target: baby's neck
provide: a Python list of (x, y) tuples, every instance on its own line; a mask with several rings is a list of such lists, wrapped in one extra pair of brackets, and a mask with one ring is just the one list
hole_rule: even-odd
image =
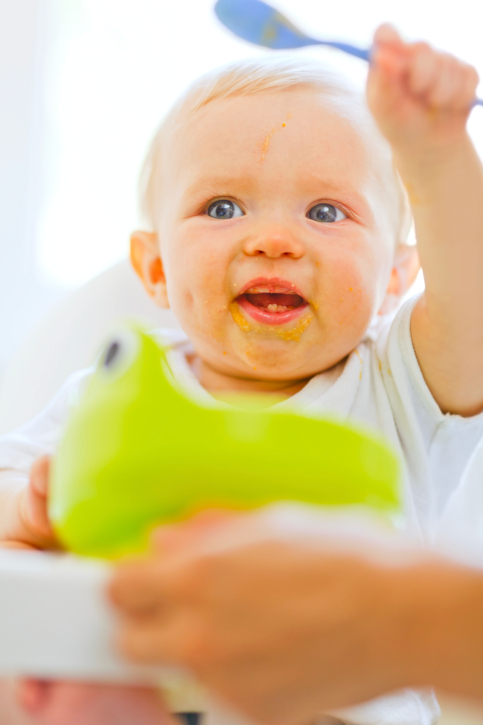
[(267, 404), (271, 404), (291, 397), (305, 387), (310, 378), (305, 378), (301, 380), (276, 381), (245, 378), (230, 376), (215, 369), (198, 357), (193, 357), (189, 362), (201, 385), (214, 397), (223, 400), (233, 394), (262, 395), (267, 397)]

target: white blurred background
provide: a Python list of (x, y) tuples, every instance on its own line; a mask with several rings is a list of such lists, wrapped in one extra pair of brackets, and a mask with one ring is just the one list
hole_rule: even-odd
[[(56, 300), (125, 256), (129, 234), (137, 222), (136, 193), (137, 175), (147, 145), (160, 119), (183, 88), (198, 74), (225, 61), (268, 52), (237, 40), (221, 27), (212, 11), (213, 0), (0, 0), (0, 371), (43, 314)], [(480, 18), (481, 3), (473, 0), (445, 3), (434, 0), (337, 0), (276, 0), (276, 6), (312, 34), (369, 45), (374, 28), (382, 21), (393, 21), (408, 38), (424, 38), (474, 64), (483, 74), (483, 48)], [(317, 47), (302, 52), (319, 55), (363, 84), (366, 70), (364, 63)], [(469, 126), (475, 141), (483, 153), (483, 107), (474, 110)], [(447, 214), (464, 214), (466, 210), (451, 208)]]

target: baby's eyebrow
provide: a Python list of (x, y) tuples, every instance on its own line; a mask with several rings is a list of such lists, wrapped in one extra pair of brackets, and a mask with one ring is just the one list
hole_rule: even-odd
[(199, 193), (216, 193), (223, 192), (230, 190), (241, 192), (246, 192), (252, 187), (254, 182), (246, 176), (217, 176), (215, 177), (201, 177), (191, 184), (185, 191), (185, 195), (190, 196)]

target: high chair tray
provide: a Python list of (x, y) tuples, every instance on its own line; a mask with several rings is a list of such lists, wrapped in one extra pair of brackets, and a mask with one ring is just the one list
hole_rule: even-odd
[(122, 659), (115, 649), (115, 615), (106, 601), (105, 591), (110, 571), (109, 564), (67, 555), (0, 550), (0, 675), (22, 675), (58, 678), (83, 678), (89, 680), (115, 680), (144, 683), (179, 677), (175, 670), (135, 666)]

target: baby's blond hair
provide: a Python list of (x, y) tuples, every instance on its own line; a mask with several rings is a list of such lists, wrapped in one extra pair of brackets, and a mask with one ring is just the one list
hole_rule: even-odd
[(350, 122), (355, 120), (360, 131), (364, 130), (378, 139), (384, 157), (390, 166), (397, 200), (399, 221), (397, 235), (398, 243), (405, 243), (411, 226), (411, 213), (407, 195), (393, 162), (389, 146), (378, 130), (362, 94), (350, 84), (346, 78), (328, 70), (320, 63), (312, 59), (293, 56), (276, 55), (276, 56), (249, 59), (228, 64), (206, 73), (193, 82), (173, 107), (159, 127), (153, 139), (141, 171), (139, 189), (140, 208), (143, 223), (152, 230), (156, 229), (157, 211), (159, 204), (161, 167), (165, 141), (173, 131), (178, 130), (201, 109), (209, 104), (237, 96), (246, 96), (261, 93), (273, 93), (306, 88), (315, 90), (325, 97), (330, 108)]

